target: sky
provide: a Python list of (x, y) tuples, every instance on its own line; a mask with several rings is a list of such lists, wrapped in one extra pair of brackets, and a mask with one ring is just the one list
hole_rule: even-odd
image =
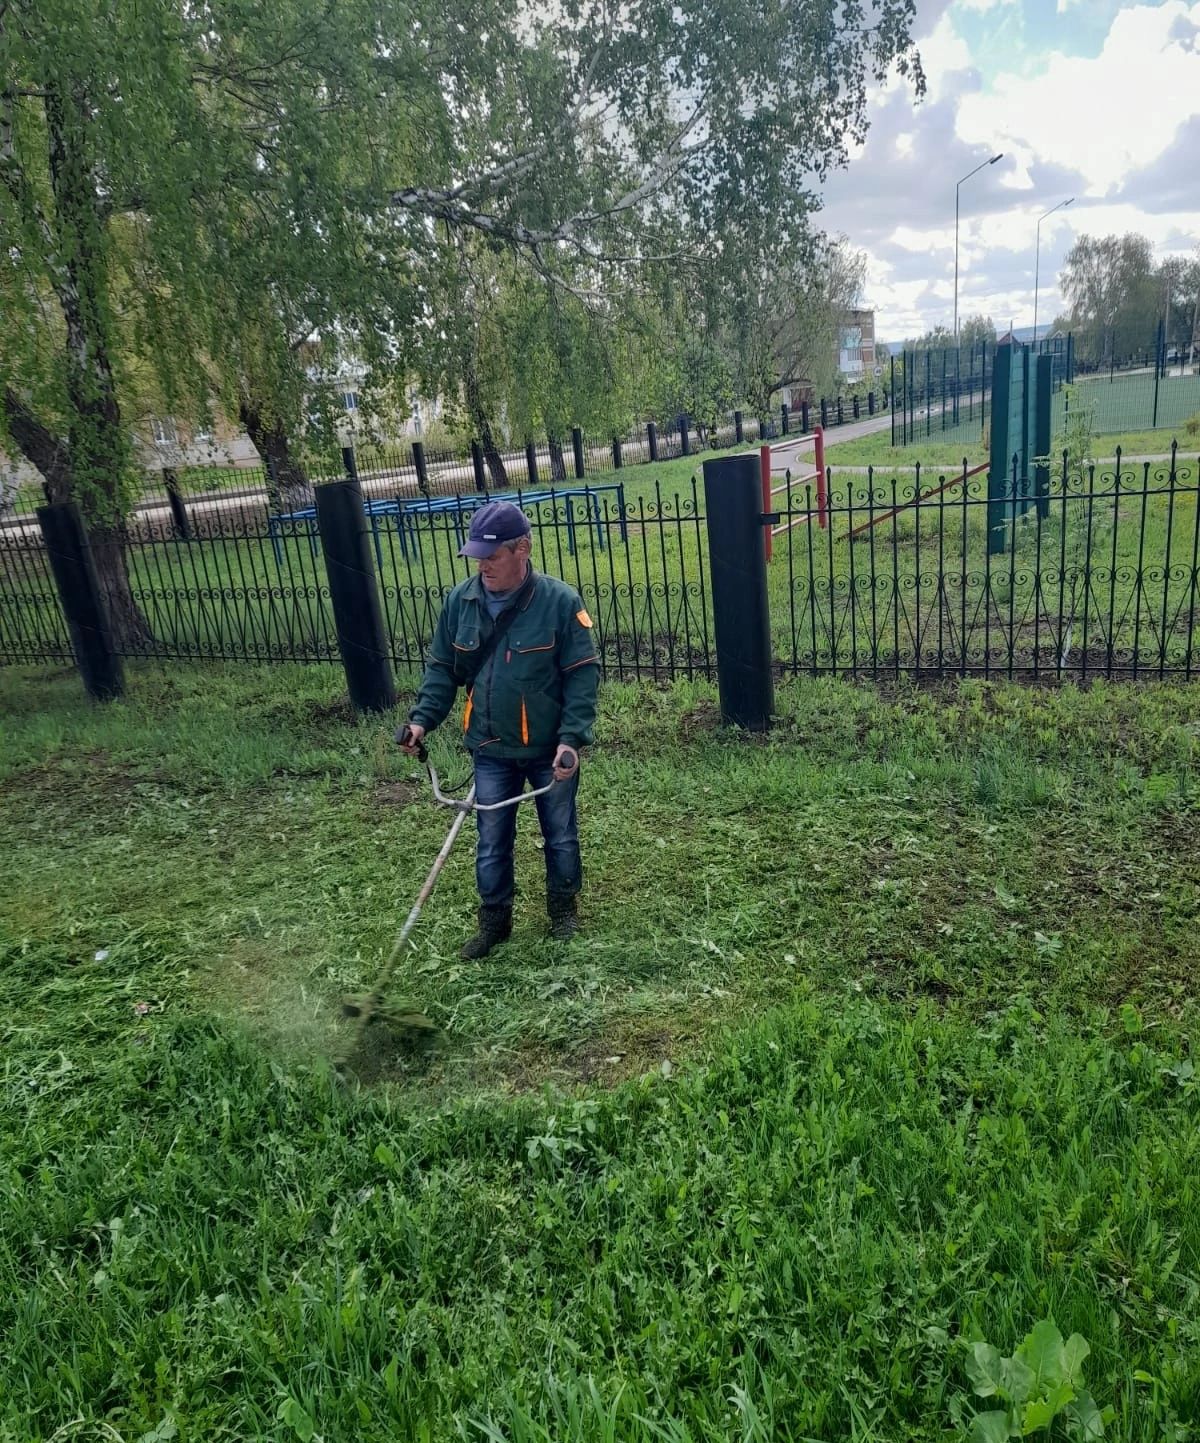
[(926, 96), (916, 103), (912, 86), (895, 76), (871, 93), (868, 140), (822, 188), (821, 228), (845, 235), (869, 257), (865, 302), (875, 308), (878, 339), (897, 341), (954, 321), (955, 182), (998, 151), (1004, 158), (962, 183), (960, 197), (958, 315), (989, 314), (1000, 331), (1034, 324), (1037, 219), (1064, 199), (1073, 201), (1041, 222), (1037, 318), (1040, 331), (1063, 309), (1057, 278), (1074, 238), (1137, 231), (1150, 238), (1158, 256), (1195, 253), (1200, 243), (1200, 0), (917, 0), (916, 40), (927, 78)]

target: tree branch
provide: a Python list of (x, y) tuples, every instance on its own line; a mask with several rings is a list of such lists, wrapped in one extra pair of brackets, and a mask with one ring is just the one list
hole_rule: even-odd
[(36, 416), (26, 403), (10, 387), (4, 386), (3, 401), (7, 428), (23, 454), (45, 479), (51, 498), (56, 501), (66, 499), (70, 491), (71, 468), (69, 448), (65, 439), (58, 436)]

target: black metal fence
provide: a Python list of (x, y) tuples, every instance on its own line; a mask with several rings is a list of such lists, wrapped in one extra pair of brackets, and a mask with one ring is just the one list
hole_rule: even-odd
[[(130, 526), (126, 557), (129, 593), (145, 625), (116, 634), (118, 656), (159, 660), (337, 661), (340, 652), (317, 517), (280, 519), (214, 510), (198, 520), (185, 538), (167, 515), (141, 516)], [(653, 482), (628, 498), (620, 485), (517, 494), (532, 522), (534, 565), (575, 585), (591, 614), (606, 675), (618, 679), (710, 675), (712, 670), (704, 514), (695, 478), (685, 488), (666, 494)], [(400, 498), (371, 508), (369, 530), (390, 659), (402, 669), (421, 667), (444, 599), (454, 585), (471, 574), (471, 563), (458, 555), (475, 501), (470, 495), (427, 504)], [(0, 663), (71, 661), (71, 646), (37, 521), (0, 529)]]
[[(1200, 508), (1197, 504), (1198, 461), (1180, 461), (1174, 452), (1170, 461), (1069, 471), (1065, 459), (1054, 474), (1046, 474), (1034, 504), (1004, 506), (1004, 551), (996, 554), (988, 545), (989, 487), (986, 467), (955, 476), (830, 478), (826, 515), (810, 510), (810, 491), (795, 489), (783, 511), (772, 569), (782, 563), (788, 582), (774, 609), (776, 646), (788, 671), (856, 677), (979, 675), (1023, 679), (1108, 677), (1189, 679), (1200, 674), (1195, 626), (1200, 595)], [(1027, 492), (1019, 477), (1012, 494), (1019, 503)]]
[(40, 529), (32, 525), (0, 529), (0, 664), (63, 662), (72, 661), (72, 648)]
[[(813, 481), (794, 482), (775, 497), (774, 554), (767, 571), (773, 651), (779, 671), (863, 678), (967, 676), (1086, 679), (1093, 676), (1187, 679), (1200, 675), (1195, 626), (1200, 595), (1200, 462), (1173, 452), (1169, 461), (1095, 467), (1073, 474), (1064, 463), (1040, 477), (1029, 505), (996, 507), (985, 470), (946, 475), (827, 474), (822, 513)], [(119, 655), (165, 661), (212, 659), (337, 661), (339, 652), (318, 521), (234, 517), (214, 511), (184, 537), (168, 516), (139, 517), (131, 527), (126, 554), (130, 593), (145, 626), (118, 637)], [(535, 565), (575, 585), (592, 615), (607, 677), (655, 679), (715, 675), (714, 623), (704, 501), (697, 477), (680, 489), (602, 483), (521, 496), (533, 526)], [(420, 667), (446, 592), (470, 570), (457, 553), (475, 498), (469, 494), (441, 505), (401, 498), (369, 515), (368, 542), (381, 597), (386, 650), (398, 668)], [(72, 649), (37, 522), (0, 530), (0, 663), (69, 662)], [(1007, 530), (1001, 554), (988, 547), (989, 505)], [(1013, 492), (1027, 498), (1024, 477)]]

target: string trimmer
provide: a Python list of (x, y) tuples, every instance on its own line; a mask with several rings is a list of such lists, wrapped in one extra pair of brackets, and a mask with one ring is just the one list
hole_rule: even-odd
[[(476, 788), (473, 782), (463, 798), (444, 793), (437, 772), (422, 741), (417, 748), (417, 757), (426, 767), (435, 801), (458, 812), (419, 893), (370, 992), (359, 998), (349, 999), (343, 1003), (343, 1015), (354, 1019), (355, 1024), (348, 1048), (336, 1067), (340, 1074), (350, 1071), (353, 1060), (361, 1055), (368, 1030), (374, 1025), (387, 1025), (391, 1031), (430, 1033), (436, 1030), (434, 1022), (414, 1009), (391, 1009), (386, 1006), (386, 998), (395, 966), (463, 826), (470, 812), (499, 810), (533, 800), (549, 792), (555, 784), (553, 780), (545, 786), (496, 803), (484, 804), (476, 802)], [(396, 734), (396, 742), (403, 747), (409, 744), (411, 732), (406, 724)]]

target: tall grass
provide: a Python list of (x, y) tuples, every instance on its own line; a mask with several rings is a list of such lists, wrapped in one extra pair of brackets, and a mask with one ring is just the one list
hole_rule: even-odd
[[(1045, 1315), (1089, 1341), (1088, 1382), (1118, 1439), (1186, 1438), (1200, 1419), (1200, 1117), (1194, 1065), (1198, 788), (1194, 690), (1108, 687), (1040, 694), (979, 684), (889, 697), (824, 681), (780, 688), (780, 724), (765, 740), (721, 733), (707, 686), (606, 688), (596, 754), (586, 759), (581, 806), (587, 879), (582, 938), (566, 951), (545, 940), (538, 851), (522, 826), (517, 935), (482, 966), (456, 960), (473, 898), (469, 849), (453, 857), (396, 982), (440, 1027), (434, 1049), (387, 1057), (383, 1083), (356, 1092), (334, 1082), (337, 994), (368, 984), (448, 825), (387, 739), (392, 719), (352, 724), (327, 669), (132, 669), (130, 699), (101, 709), (82, 704), (74, 677), (8, 671), (0, 680), (0, 784), (8, 843), (0, 934), (0, 1329), (0, 1437), (7, 1439), (820, 1439), (931, 1440), (953, 1437), (969, 1342), (982, 1336), (1006, 1353)], [(452, 739), (437, 733), (438, 762), (453, 775)]]

